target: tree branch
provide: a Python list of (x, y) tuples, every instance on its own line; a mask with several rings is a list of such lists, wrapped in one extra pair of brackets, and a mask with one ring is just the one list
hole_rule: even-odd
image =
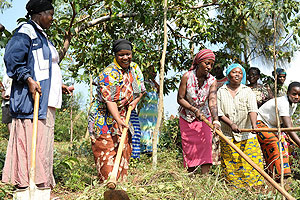
[(197, 9), (207, 7), (221, 5), (219, 3), (213, 2), (215, 3), (204, 4), (200, 4), (196, 6), (190, 7), (190, 9)]
[(6, 29), (5, 28), (0, 22), (0, 32), (2, 32)]
[[(77, 34), (82, 31), (87, 29), (100, 23), (111, 20), (113, 18), (110, 16), (105, 16), (93, 20), (89, 22), (85, 23), (80, 26), (76, 28), (75, 29), (75, 33)], [(59, 51), (60, 62), (63, 59), (70, 45), (70, 42), (73, 36), (75, 36), (70, 33), (68, 35), (66, 32), (64, 43), (63, 49), (62, 47)], [(137, 15), (137, 13), (126, 13), (124, 14), (119, 14), (115, 16), (119, 18), (124, 18), (133, 17)]]
[[(196, 6), (187, 7), (187, 9), (196, 9), (208, 7), (213, 6), (218, 6), (221, 4), (214, 2), (213, 3), (205, 4), (202, 3)], [(178, 8), (182, 9), (182, 8), (174, 6), (173, 7), (171, 6), (170, 5), (169, 9), (174, 9), (175, 8), (180, 9)]]
[[(86, 23), (76, 28), (75, 27), (75, 32), (78, 33), (88, 28), (96, 25), (102, 22), (108, 21), (111, 20), (112, 17), (110, 16), (105, 16), (101, 17)], [(137, 13), (126, 13), (124, 14), (120, 14), (116, 15), (116, 17), (121, 18), (133, 17), (137, 15)]]

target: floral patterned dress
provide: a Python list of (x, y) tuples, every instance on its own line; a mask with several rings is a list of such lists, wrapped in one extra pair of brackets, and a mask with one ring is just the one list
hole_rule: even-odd
[[(179, 114), (180, 118), (179, 122), (181, 134), (184, 163), (184, 166), (193, 167), (205, 164), (212, 164), (212, 135), (211, 130), (205, 122), (198, 120), (193, 112), (180, 106), (179, 109)], [(193, 106), (199, 109), (205, 116), (207, 118), (211, 121), (210, 113), (208, 105), (208, 99), (210, 87), (216, 79), (209, 73), (207, 78), (201, 87), (199, 87), (198, 80), (196, 76), (196, 69), (188, 72), (189, 76), (187, 81), (186, 90), (186, 100)]]
[(257, 102), (258, 108), (262, 106), (264, 103), (273, 98), (273, 94), (269, 86), (267, 85), (265, 86), (261, 84), (257, 84), (257, 86), (256, 87), (252, 87), (248, 86), (252, 89), (252, 91), (255, 93)]
[[(89, 130), (92, 141), (92, 148), (100, 182), (101, 181), (107, 180), (113, 168), (115, 158), (117, 153), (121, 132), (119, 131), (117, 123), (107, 108), (106, 102), (114, 102), (116, 103), (122, 120), (125, 120), (129, 104), (143, 92), (145, 91), (143, 76), (141, 71), (137, 64), (132, 62), (127, 70), (122, 69), (114, 59), (114, 62), (112, 63), (103, 70), (98, 77), (97, 84), (97, 92), (96, 99), (89, 115)], [(128, 125), (130, 131), (126, 137), (122, 156), (121, 158), (118, 177), (120, 176), (124, 178), (127, 174), (128, 165), (132, 150), (131, 145), (131, 136), (134, 132), (132, 125)]]

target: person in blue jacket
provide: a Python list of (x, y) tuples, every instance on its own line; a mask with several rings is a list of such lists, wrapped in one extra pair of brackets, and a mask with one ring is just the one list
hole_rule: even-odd
[(55, 183), (53, 176), (53, 155), (54, 127), (53, 127), (49, 128), (50, 118), (54, 126), (55, 108), (60, 108), (62, 99), (62, 92), (69, 93), (68, 87), (62, 84), (62, 78), (59, 66), (59, 56), (55, 48), (48, 39), (44, 30), (49, 29), (53, 20), (54, 8), (51, 1), (47, 0), (29, 0), (26, 5), (27, 15), (32, 18), (26, 23), (19, 26), (16, 30), (13, 36), (6, 46), (4, 58), (8, 76), (13, 79), (10, 97), (10, 110), (12, 117), (11, 131), (7, 149), (5, 164), (3, 169), (2, 182), (15, 185), (17, 189), (16, 194), (26, 191), (29, 186), (29, 176), (31, 152), (31, 138), (32, 134), (34, 97), (37, 91), (40, 95), (38, 122), (36, 160), (36, 170), (35, 183), (38, 188), (45, 191), (49, 191), (49, 199), (50, 197), (50, 189), (54, 187)]

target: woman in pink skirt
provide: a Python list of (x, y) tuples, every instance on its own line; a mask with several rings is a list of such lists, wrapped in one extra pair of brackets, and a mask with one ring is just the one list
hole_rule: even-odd
[(180, 105), (179, 110), (179, 114), (180, 118), (179, 122), (181, 133), (184, 162), (184, 166), (188, 168), (188, 172), (194, 172), (198, 166), (201, 166), (201, 173), (203, 174), (208, 173), (212, 163), (212, 133), (209, 127), (204, 122), (199, 120), (200, 114), (202, 114), (210, 120), (213, 119), (213, 124), (215, 128), (220, 128), (220, 122), (218, 121), (217, 104), (217, 80), (209, 73), (213, 66), (214, 65), (215, 57), (214, 53), (208, 49), (204, 49), (197, 53), (194, 59), (190, 70), (183, 75), (179, 88), (177, 99), (178, 104)]

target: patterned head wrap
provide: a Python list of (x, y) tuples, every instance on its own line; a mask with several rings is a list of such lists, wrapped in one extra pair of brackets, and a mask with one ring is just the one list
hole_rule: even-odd
[[(276, 71), (277, 76), (280, 75), (286, 75), (286, 73), (285, 69), (279, 68), (277, 68)], [(272, 75), (275, 77), (274, 71), (273, 70)]]
[[(229, 74), (234, 68), (238, 68), (237, 67), (241, 69), (243, 73), (243, 77), (241, 83), (245, 85), (246, 83), (246, 73), (245, 69), (239, 64), (236, 63), (232, 64), (227, 68), (226, 73), (227, 78)], [(229, 84), (229, 79), (226, 83), (225, 81), (225, 84)]]
[(129, 41), (125, 39), (121, 39), (114, 41), (112, 50), (115, 54), (116, 53), (121, 50), (132, 50), (132, 43)]
[(215, 54), (209, 49), (204, 49), (200, 51), (199, 51), (194, 58), (191, 68), (190, 67), (189, 71), (195, 69), (199, 63), (200, 64), (203, 61), (209, 59), (213, 60), (214, 62), (215, 60)]
[(55, 9), (54, 8), (52, 4), (52, 0), (29, 0), (27, 4), (26, 5), (27, 14), (26, 16), (28, 17), (34, 15), (32, 14), (37, 14), (43, 11)]

